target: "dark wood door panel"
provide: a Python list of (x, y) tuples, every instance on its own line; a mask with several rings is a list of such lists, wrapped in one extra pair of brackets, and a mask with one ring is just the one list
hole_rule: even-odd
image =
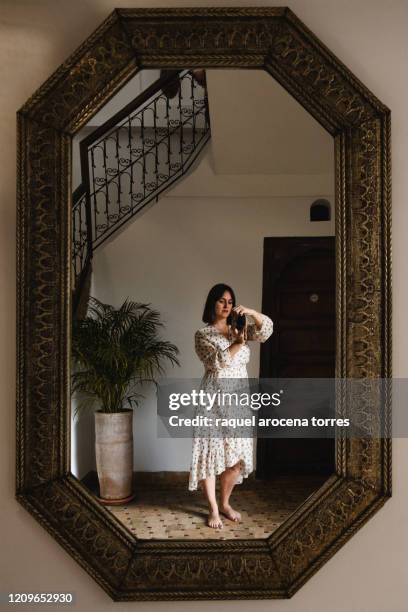
[(290, 288), (286, 287), (281, 289), (280, 298), (278, 306), (281, 316), (290, 320), (319, 319), (327, 318), (331, 319), (335, 311), (335, 295), (327, 288), (322, 289), (315, 285), (311, 291), (310, 286), (304, 289), (297, 287)]
[[(322, 243), (318, 250), (306, 252), (300, 252), (294, 255), (293, 259), (285, 266), (285, 278), (282, 282), (302, 282), (309, 281), (310, 285), (319, 280), (326, 280), (331, 283), (332, 274), (332, 270), (334, 259), (334, 253)], [(297, 265), (300, 258), (301, 260), (301, 266)], [(308, 247), (312, 239), (309, 239)]]
[(267, 479), (276, 474), (331, 474), (334, 470), (327, 458), (333, 457), (333, 463), (335, 448), (333, 439), (306, 439), (302, 438), (294, 439), (277, 439), (266, 440), (269, 444), (267, 445), (264, 459), (265, 466), (259, 474), (257, 468), (257, 476)]
[(280, 332), (279, 337), (279, 351), (285, 355), (296, 355), (300, 353), (309, 353), (321, 355), (325, 353), (329, 355), (333, 355), (333, 345), (335, 341), (335, 333), (333, 329), (329, 327), (323, 330), (313, 328), (309, 329), (299, 328), (292, 329), (286, 329)]
[(296, 363), (289, 363), (286, 365), (282, 365), (279, 369), (281, 378), (331, 378), (333, 369), (331, 364)]
[[(274, 332), (271, 340), (262, 346), (260, 376), (266, 378), (329, 378), (335, 376), (335, 237), (313, 238), (266, 238), (264, 244), (263, 299), (263, 311), (274, 320)], [(257, 476), (269, 479), (275, 474), (306, 473), (331, 473), (334, 469), (334, 440), (330, 439), (259, 439), (257, 445)]]

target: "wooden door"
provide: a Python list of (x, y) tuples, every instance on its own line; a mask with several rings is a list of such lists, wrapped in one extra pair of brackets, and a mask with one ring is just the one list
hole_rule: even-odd
[[(262, 311), (274, 320), (274, 332), (271, 338), (261, 349), (260, 378), (326, 378), (335, 376), (335, 237), (308, 237), (304, 238), (264, 238), (263, 288), (263, 302)], [(328, 474), (334, 472), (334, 439), (263, 439), (259, 438), (257, 444), (257, 477), (268, 478), (275, 474)]]

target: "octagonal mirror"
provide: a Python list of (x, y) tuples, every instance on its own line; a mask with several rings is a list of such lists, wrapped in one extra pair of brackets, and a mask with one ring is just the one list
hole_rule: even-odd
[[(375, 419), (380, 399), (373, 393), (358, 397), (339, 393), (339, 380), (389, 377), (389, 193), (388, 110), (286, 9), (117, 10), (20, 111), (20, 369), (18, 498), (96, 579), (115, 600), (289, 597), (389, 496), (390, 442)], [(358, 435), (347, 435), (341, 426), (349, 417), (358, 424)], [(326, 423), (309, 435), (301, 425), (313, 418)], [(318, 400), (308, 401), (310, 381), (318, 382)], [(220, 386), (229, 392), (228, 410), (220, 403)], [(216, 417), (231, 417), (227, 424), (214, 428)], [(204, 427), (201, 415), (214, 417), (210, 428)], [(195, 405), (198, 395), (210, 404)], [(242, 392), (249, 402), (242, 409)]]

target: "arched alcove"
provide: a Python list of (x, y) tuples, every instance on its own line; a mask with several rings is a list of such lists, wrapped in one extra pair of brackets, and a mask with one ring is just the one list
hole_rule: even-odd
[(326, 221), (330, 221), (331, 217), (331, 207), (330, 202), (326, 199), (317, 199), (311, 204), (310, 209), (310, 221), (313, 222)]

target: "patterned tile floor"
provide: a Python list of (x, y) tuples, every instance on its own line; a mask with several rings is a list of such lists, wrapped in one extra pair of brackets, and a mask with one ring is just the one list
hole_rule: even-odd
[(179, 485), (163, 485), (156, 487), (139, 486), (136, 490), (136, 498), (126, 506), (107, 506), (114, 516), (136, 536), (143, 539), (240, 539), (265, 538), (270, 534), (303, 502), (324, 482), (325, 478), (316, 476), (304, 476), (288, 477), (275, 477), (272, 481), (249, 481), (236, 487), (231, 497), (231, 504), (242, 514), (242, 521), (238, 524), (223, 518), (224, 528), (217, 530), (209, 528), (206, 524), (206, 504), (201, 491), (191, 492)]

